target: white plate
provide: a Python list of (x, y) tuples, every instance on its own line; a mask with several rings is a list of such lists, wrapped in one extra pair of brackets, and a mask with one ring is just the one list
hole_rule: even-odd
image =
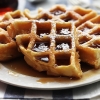
[[(23, 59), (24, 58), (20, 58), (9, 62), (4, 63), (0, 63), (0, 81), (1, 81), (5, 83), (6, 83), (20, 87), (30, 88), (33, 89), (50, 90), (55, 90), (59, 89), (72, 88), (82, 86), (93, 83), (99, 81), (100, 81), (100, 69), (98, 70), (91, 69), (91, 70), (86, 71), (83, 73), (83, 77), (81, 79), (77, 79), (76, 81), (76, 79), (72, 80), (68, 78), (64, 77), (48, 77), (46, 74), (37, 72), (38, 71), (34, 71), (31, 67), (27, 65)], [(38, 13), (36, 12), (38, 11), (34, 11), (30, 13), (35, 14)], [(86, 67), (88, 67), (88, 65), (83, 65)]]
[(80, 79), (76, 79), (72, 80), (68, 78), (64, 77), (47, 77), (44, 73), (40, 73), (35, 71), (24, 62), (23, 58), (20, 58), (20, 59), (4, 63), (1, 63), (0, 66), (0, 81), (2, 81), (6, 83), (21, 87), (29, 88), (33, 89), (50, 90), (62, 89), (69, 88), (77, 87), (85, 85), (92, 83), (93, 83), (100, 80), (100, 69), (98, 70), (89, 70), (85, 72), (84, 73), (82, 78)]

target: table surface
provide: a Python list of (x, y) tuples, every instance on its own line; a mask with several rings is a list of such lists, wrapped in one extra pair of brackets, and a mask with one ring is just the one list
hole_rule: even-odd
[[(92, 99), (90, 100), (99, 99), (100, 97), (100, 82), (92, 83), (94, 84), (84, 86), (71, 89), (57, 90), (41, 90), (27, 89), (23, 88), (10, 85), (6, 84), (2, 82), (0, 82), (0, 98), (4, 98), (9, 99), (13, 98), (14, 99), (32, 98), (34, 100), (34, 99), (38, 100), (45, 99), (60, 99), (58, 100), (63, 99)], [(27, 0), (19, 0), (18, 10), (19, 9), (23, 11), (26, 7), (27, 8), (31, 10), (35, 10), (39, 7), (42, 7), (48, 9), (46, 8), (50, 7), (55, 4), (66, 4), (64, 5), (69, 6), (69, 4), (68, 0), (45, 0), (45, 2), (42, 2), (37, 4), (31, 3)], [(89, 4), (92, 2), (90, 1), (86, 2)], [(94, 10), (96, 8), (92, 6)], [(89, 7), (91, 7), (90, 4)]]

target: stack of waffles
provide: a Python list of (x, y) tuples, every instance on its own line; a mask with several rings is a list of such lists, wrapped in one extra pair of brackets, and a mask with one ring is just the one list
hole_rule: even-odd
[(19, 11), (19, 10), (5, 14), (3, 18), (0, 22), (1, 31), (0, 38), (0, 50), (0, 61), (4, 61), (12, 59), (19, 56), (24, 55), (24, 58), (28, 65), (41, 72), (42, 71), (46, 71), (48, 75), (59, 76), (66, 76), (70, 77), (81, 78), (83, 73), (81, 68), (80, 61), (83, 62), (90, 64), (93, 68), (97, 69), (100, 68), (100, 34), (99, 29), (100, 31), (100, 24), (99, 26), (100, 20), (100, 16), (94, 11), (90, 9), (87, 9), (79, 7), (73, 7), (69, 9), (66, 6), (62, 5), (56, 5), (47, 10), (42, 9), (44, 8), (40, 8), (39, 7), (38, 12), (35, 16), (28, 10), (27, 9), (23, 12)]

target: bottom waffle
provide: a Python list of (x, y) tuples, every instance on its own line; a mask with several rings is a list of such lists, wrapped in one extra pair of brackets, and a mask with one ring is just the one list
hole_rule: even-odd
[(79, 60), (78, 58), (79, 56), (77, 52), (76, 51), (76, 41), (77, 39), (76, 34), (76, 30), (74, 25), (68, 22), (65, 22), (61, 23), (57, 22), (57, 23), (49, 21), (45, 22), (41, 22), (41, 23), (37, 21), (36, 23), (35, 21), (30, 23), (32, 23), (31, 29), (31, 33), (29, 34), (17, 35), (16, 37), (16, 41), (21, 51), (24, 55), (25, 61), (31, 66), (35, 69), (39, 71), (47, 71), (48, 76), (49, 75), (58, 76), (64, 76), (75, 77), (79, 78), (82, 76), (82, 72), (80, 66)]

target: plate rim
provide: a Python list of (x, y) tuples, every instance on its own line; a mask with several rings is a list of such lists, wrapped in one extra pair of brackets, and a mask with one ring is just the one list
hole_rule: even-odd
[[(38, 82), (38, 79), (41, 79), (38, 77), (34, 77), (18, 73), (17, 73), (13, 71), (11, 71), (15, 73), (8, 74), (10, 73), (8, 72), (12, 70), (10, 70), (4, 66), (5, 65), (0, 64), (0, 81), (4, 83), (19, 87), (24, 88), (30, 89), (45, 90), (53, 90), (66, 89), (79, 87), (87, 85), (100, 81), (100, 77), (99, 79), (100, 76), (99, 71), (100, 73), (100, 69), (96, 71), (98, 71), (98, 73), (96, 74), (93, 75), (95, 76), (91, 76), (87, 79), (83, 81), (80, 80), (82, 79), (79, 79), (79, 82), (75, 81), (74, 82), (70, 84), (70, 82), (59, 82), (61, 83), (57, 82), (50, 82), (44, 83)], [(88, 73), (88, 72), (89, 71), (85, 72)], [(24, 84), (25, 83), (27, 84)]]

